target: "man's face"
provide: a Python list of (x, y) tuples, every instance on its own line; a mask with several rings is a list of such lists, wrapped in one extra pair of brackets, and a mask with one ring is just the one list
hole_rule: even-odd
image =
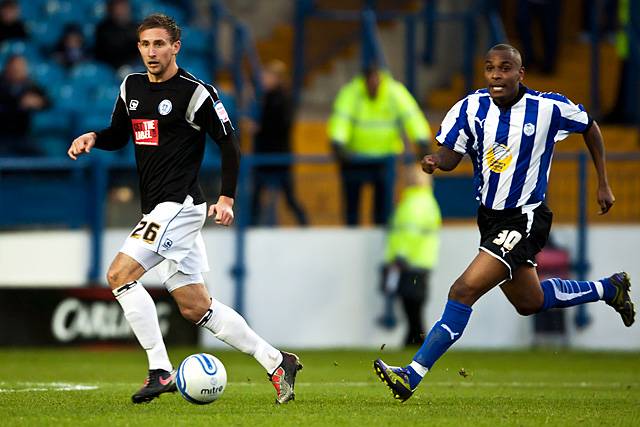
[(139, 37), (138, 48), (145, 66), (150, 74), (157, 76), (163, 76), (170, 65), (175, 61), (175, 57), (179, 51), (181, 46), (180, 41), (171, 42), (169, 33), (164, 28), (151, 28), (141, 32)]
[(378, 89), (380, 82), (380, 77), (378, 71), (372, 71), (366, 75), (366, 81), (367, 91), (371, 99), (376, 98)]
[(488, 52), (485, 61), (484, 75), (489, 93), (496, 103), (500, 105), (508, 103), (517, 96), (519, 88), (519, 83), (523, 80), (524, 74), (524, 69), (521, 64), (519, 57), (509, 50), (493, 50)]
[(21, 57), (16, 57), (7, 63), (5, 71), (5, 75), (8, 81), (15, 84), (20, 84), (26, 81), (28, 77), (29, 72), (27, 63), (25, 59)]

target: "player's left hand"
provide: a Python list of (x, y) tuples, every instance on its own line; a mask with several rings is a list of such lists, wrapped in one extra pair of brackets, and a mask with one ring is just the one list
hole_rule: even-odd
[(220, 196), (216, 204), (211, 205), (209, 209), (208, 216), (210, 217), (214, 216), (216, 223), (221, 225), (228, 226), (232, 224), (234, 219), (234, 214), (233, 209), (234, 199), (229, 197), (224, 196)]
[(606, 214), (608, 212), (615, 202), (615, 198), (609, 185), (601, 185), (598, 189), (597, 195), (598, 199), (598, 203), (600, 207), (600, 211), (597, 213), (600, 215)]

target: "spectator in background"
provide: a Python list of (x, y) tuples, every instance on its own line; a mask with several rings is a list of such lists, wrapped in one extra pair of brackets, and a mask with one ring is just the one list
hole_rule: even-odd
[(616, 35), (616, 52), (620, 61), (617, 92), (612, 109), (603, 118), (602, 122), (607, 124), (628, 125), (632, 125), (637, 120), (640, 125), (640, 116), (637, 111), (638, 99), (637, 85), (630, 84), (633, 80), (632, 71), (631, 54), (630, 50), (632, 46), (628, 32), (633, 30), (626, 28), (631, 26), (631, 0), (620, 0), (618, 4), (618, 31)]
[(420, 167), (416, 166), (407, 169), (407, 187), (403, 190), (400, 200), (392, 217), (388, 234), (385, 255), (385, 266), (383, 270), (383, 292), (389, 298), (400, 297), (408, 323), (408, 330), (404, 340), (405, 345), (421, 345), (425, 331), (422, 319), (423, 311), (427, 298), (430, 274), (437, 261), (439, 248), (439, 233), (442, 223), (440, 210), (431, 188), (431, 177), (423, 173)]
[(108, 64), (117, 69), (125, 65), (131, 65), (137, 63), (139, 59), (139, 53), (137, 49), (137, 27), (132, 18), (130, 5), (128, 0), (109, 0), (107, 4), (107, 16), (97, 25), (96, 30), (95, 57), (99, 60)]
[[(254, 139), (254, 152), (262, 154), (271, 153), (291, 153), (291, 131), (294, 113), (292, 99), (286, 83), (286, 66), (282, 61), (275, 60), (268, 63), (263, 71), (262, 78), (264, 92), (260, 106), (259, 117)], [(300, 225), (307, 225), (306, 214), (294, 196), (293, 182), (290, 164), (280, 166), (259, 166), (254, 169), (254, 189), (252, 203), (252, 224), (258, 224), (260, 215), (260, 198), (265, 187), (276, 188), (284, 193), (287, 203)]]
[(70, 68), (79, 63), (87, 60), (89, 55), (86, 47), (84, 35), (80, 27), (76, 24), (67, 24), (64, 29), (62, 34), (55, 47), (52, 55), (55, 61), (65, 68)]
[[(558, 46), (558, 28), (559, 20), (563, 3), (562, 0), (518, 0), (517, 9), (517, 24), (523, 49), (523, 56), (525, 69), (530, 69), (538, 68), (540, 72), (547, 74), (551, 74), (555, 72), (557, 60)], [(540, 31), (542, 42), (542, 57), (536, 54), (534, 43), (535, 38), (532, 29), (534, 20), (539, 22), (541, 31)]]
[(0, 124), (0, 155), (10, 156), (31, 155), (40, 155), (40, 150), (31, 143), (28, 137), (32, 112), (42, 110), (49, 106), (49, 101), (44, 91), (29, 79), (28, 65), (26, 59), (22, 56), (17, 55), (10, 57), (7, 61), (0, 80)]
[(0, 43), (6, 40), (13, 39), (25, 39), (29, 37), (24, 24), (21, 19), (21, 12), (19, 3), (15, 0), (4, 0), (0, 2)]
[(431, 132), (428, 122), (414, 98), (404, 86), (390, 75), (388, 71), (379, 70), (376, 65), (367, 66), (362, 75), (356, 77), (341, 89), (335, 101), (329, 124), (328, 132), (335, 154), (340, 165), (343, 194), (343, 202), (346, 207), (346, 223), (351, 226), (358, 224), (358, 212), (362, 187), (367, 183), (372, 183), (374, 187), (374, 223), (381, 225), (386, 224), (390, 211), (393, 192), (392, 184), (387, 177), (392, 171), (387, 170), (389, 156), (395, 156), (404, 152), (403, 132), (414, 142), (418, 144), (420, 158), (427, 153)]

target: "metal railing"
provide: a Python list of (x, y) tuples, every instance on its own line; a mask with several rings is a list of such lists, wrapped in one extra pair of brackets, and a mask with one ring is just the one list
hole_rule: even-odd
[[(214, 44), (213, 53), (214, 75), (227, 68), (231, 71), (236, 97), (240, 106), (240, 114), (247, 114), (246, 107), (242, 102), (247, 99), (245, 93), (247, 81), (251, 84), (256, 98), (262, 94), (262, 83), (260, 78), (261, 70), (261, 64), (250, 29), (247, 25), (229, 12), (223, 1), (219, 0), (213, 0), (211, 4), (212, 18), (212, 28)], [(224, 51), (221, 41), (225, 39), (220, 36), (222, 23), (227, 23), (232, 27), (231, 50), (232, 54), (229, 63), (225, 63), (220, 52)], [(249, 66), (245, 68), (245, 59)]]
[[(436, 26), (440, 23), (453, 21), (463, 23), (465, 32), (462, 70), (465, 82), (465, 94), (473, 90), (473, 59), (478, 38), (477, 19), (484, 19), (489, 29), (490, 44), (506, 41), (506, 36), (495, 0), (484, 0), (475, 2), (464, 12), (456, 13), (442, 12), (438, 10), (437, 0), (423, 0), (420, 9), (416, 11), (381, 11), (377, 9), (375, 1), (369, 0), (363, 2), (362, 11), (338, 10), (324, 10), (317, 8), (315, 0), (299, 0), (296, 4), (294, 28), (294, 52), (293, 93), (295, 101), (299, 101), (304, 77), (308, 71), (305, 65), (305, 45), (307, 20), (311, 18), (326, 20), (360, 22), (361, 30), (356, 40), (347, 40), (347, 42), (359, 41), (361, 48), (361, 55), (363, 66), (374, 58), (383, 67), (385, 63), (376, 24), (378, 20), (394, 20), (403, 21), (405, 27), (406, 43), (404, 49), (405, 73), (404, 82), (409, 91), (416, 97), (419, 92), (418, 83), (416, 78), (418, 65), (416, 58), (421, 58), (425, 64), (432, 64), (437, 36)], [(417, 36), (420, 23), (423, 27), (424, 39), (422, 55), (417, 54)]]

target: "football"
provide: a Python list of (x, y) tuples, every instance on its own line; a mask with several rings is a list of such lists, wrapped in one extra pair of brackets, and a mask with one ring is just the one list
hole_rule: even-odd
[(183, 398), (189, 402), (195, 404), (208, 404), (213, 402), (221, 397), (226, 387), (227, 381), (227, 375), (225, 367), (219, 359), (209, 354), (203, 353), (197, 353), (189, 356), (182, 361), (178, 367), (176, 380), (178, 389)]

